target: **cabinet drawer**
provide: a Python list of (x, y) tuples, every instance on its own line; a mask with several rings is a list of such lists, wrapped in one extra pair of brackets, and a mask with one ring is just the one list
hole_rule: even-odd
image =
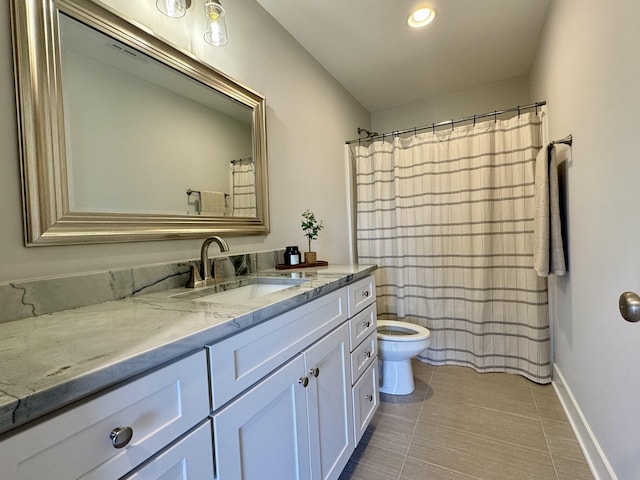
[(349, 320), (350, 328), (350, 345), (352, 351), (366, 338), (373, 332), (376, 330), (376, 323), (377, 313), (376, 304), (374, 303), (367, 307), (362, 311)]
[(211, 421), (208, 421), (134, 472), (127, 476), (122, 480), (156, 480), (160, 479), (193, 480), (214, 479)]
[(373, 362), (353, 388), (354, 416), (356, 446), (358, 444), (378, 407), (379, 401), (379, 397), (377, 385), (378, 380), (377, 367), (377, 362)]
[(351, 369), (353, 382), (356, 383), (362, 373), (366, 370), (369, 365), (377, 356), (378, 351), (377, 344), (377, 336), (375, 332), (372, 332), (367, 339), (362, 342), (351, 354)]
[(271, 372), (347, 319), (347, 297), (345, 289), (339, 289), (297, 308), (208, 347), (211, 375), (211, 403), (214, 411)]
[(367, 277), (347, 286), (348, 294), (348, 313), (350, 317), (353, 316), (367, 306), (375, 302), (375, 281), (374, 276), (369, 276)]
[[(3, 480), (34, 480), (38, 479), (59, 480), (119, 478), (163, 448), (206, 417), (209, 409), (206, 359), (205, 352), (201, 351), (78, 406), (29, 429), (15, 435), (0, 443), (0, 462)], [(115, 449), (109, 436), (115, 428), (132, 427), (133, 437), (124, 448)]]

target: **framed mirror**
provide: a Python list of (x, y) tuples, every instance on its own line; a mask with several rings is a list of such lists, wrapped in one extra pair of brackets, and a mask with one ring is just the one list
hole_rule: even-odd
[(140, 241), (183, 238), (201, 238), (210, 234), (231, 235), (265, 234), (269, 232), (265, 112), (266, 98), (89, 0), (12, 0), (12, 25), (21, 152), (25, 238), (26, 246)]

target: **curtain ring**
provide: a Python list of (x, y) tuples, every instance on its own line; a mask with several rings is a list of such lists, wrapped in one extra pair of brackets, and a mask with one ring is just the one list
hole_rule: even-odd
[(494, 110), (494, 123), (497, 123), (497, 111)]
[(454, 119), (452, 119), (451, 122), (451, 127), (453, 131), (454, 129)]
[(435, 134), (435, 123), (432, 123), (432, 133)]
[(477, 125), (476, 124), (476, 116), (474, 113), (473, 118), (473, 126)]
[(417, 127), (414, 127), (414, 136), (417, 136)]
[(521, 116), (521, 110), (519, 105), (517, 106), (518, 118)]
[(538, 113), (538, 102), (536, 102), (535, 105), (535, 114), (537, 117)]

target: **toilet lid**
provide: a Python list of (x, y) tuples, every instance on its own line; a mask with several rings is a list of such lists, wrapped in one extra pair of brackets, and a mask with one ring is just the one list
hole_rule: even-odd
[(377, 335), (379, 339), (398, 341), (414, 341), (430, 338), (430, 331), (427, 329), (419, 325), (406, 322), (386, 320), (378, 320), (377, 325)]

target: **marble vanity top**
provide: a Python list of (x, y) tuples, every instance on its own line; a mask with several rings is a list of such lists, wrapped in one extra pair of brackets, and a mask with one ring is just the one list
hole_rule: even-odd
[(6, 432), (80, 399), (197, 350), (208, 344), (216, 342), (368, 275), (376, 269), (373, 265), (337, 265), (323, 268), (291, 271), (263, 271), (251, 276), (303, 278), (308, 281), (238, 305), (199, 302), (175, 295), (188, 291), (183, 288), (176, 288), (0, 324), (0, 433)]

